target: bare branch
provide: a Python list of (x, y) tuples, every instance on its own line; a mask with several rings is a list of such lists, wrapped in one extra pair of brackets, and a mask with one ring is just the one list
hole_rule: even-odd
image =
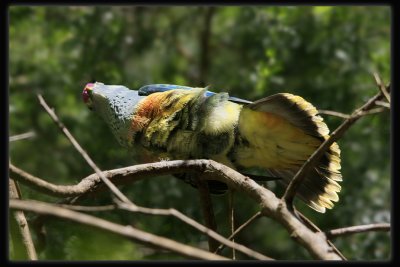
[(387, 111), (387, 109), (382, 107), (377, 107), (379, 108), (375, 108), (368, 111), (360, 112), (360, 116), (364, 116), (373, 114), (380, 113), (386, 111)]
[(366, 232), (371, 231), (382, 231), (387, 232), (391, 230), (391, 227), (389, 223), (378, 223), (376, 224), (360, 225), (342, 228), (330, 230), (326, 232), (327, 237), (330, 238), (334, 238), (340, 236), (353, 234)]
[(62, 204), (58, 204), (58, 206), (64, 208), (76, 211), (94, 212), (103, 211), (108, 211), (115, 210), (117, 209), (116, 205), (112, 205), (94, 206), (84, 206), (74, 205)]
[[(315, 232), (322, 232), (322, 230), (317, 226), (309, 219), (299, 211), (296, 209), (294, 209), (295, 212), (304, 223), (311, 229)], [(336, 253), (340, 256), (342, 260), (347, 260), (347, 259), (336, 247), (328, 238), (327, 241), (327, 242)]]
[(375, 104), (379, 106), (386, 107), (384, 108), (390, 109), (390, 104), (386, 102), (382, 101), (376, 101)]
[[(30, 231), (29, 226), (23, 211), (15, 211), (14, 214), (14, 218), (19, 228), (19, 232), (21, 236), (23, 245), (24, 245), (28, 259), (31, 260), (38, 260), (37, 254), (35, 248)], [(21, 197), (16, 183), (11, 179), (9, 179), (9, 192), (10, 198), (16, 199), (20, 199)]]
[(228, 240), (214, 231), (204, 226), (175, 209), (172, 208), (168, 209), (158, 209), (135, 206), (121, 202), (117, 204), (120, 209), (127, 210), (133, 212), (137, 212), (146, 214), (157, 215), (172, 216), (191, 226), (196, 229), (200, 232), (229, 247), (236, 249), (244, 254), (256, 259), (263, 260), (273, 260), (273, 259), (257, 252), (246, 247)]
[[(204, 222), (207, 228), (208, 228), (215, 232), (217, 231), (217, 226), (216, 222), (210, 194), (207, 182), (203, 179), (201, 179), (198, 175), (197, 178), (197, 186), (199, 194), (200, 202), (204, 219)], [(209, 236), (208, 239), (209, 251), (214, 251), (218, 246), (218, 244), (215, 239), (214, 239)]]
[[(326, 110), (318, 110), (319, 113), (338, 117), (346, 119), (350, 118), (350, 115), (334, 111)], [(387, 106), (383, 106), (386, 108), (375, 108), (368, 111), (362, 112), (361, 111), (360, 116), (364, 116), (374, 114), (383, 112), (387, 110), (386, 107)], [(378, 105), (378, 102), (385, 104), (387, 104), (387, 103), (380, 101), (376, 101), (375, 104)], [(388, 106), (389, 108), (391, 107), (389, 106)]]
[(390, 102), (390, 95), (386, 87), (382, 81), (380, 77), (377, 73), (373, 73), (376, 83), (378, 87), (381, 92), (385, 97), (389, 104), (390, 104), (391, 100)]
[[(270, 217), (276, 220), (286, 228), (289, 233), (297, 233), (292, 237), (302, 245), (317, 259), (332, 259), (341, 260), (340, 256), (334, 252), (327, 242), (324, 233), (315, 233), (310, 230), (287, 209), (284, 202), (277, 198), (274, 193), (256, 183), (255, 181), (221, 164), (211, 160), (175, 160), (173, 161), (165, 161), (147, 164), (143, 164), (104, 172), (104, 175), (116, 183), (124, 183), (136, 181), (149, 177), (153, 177), (159, 175), (174, 174), (183, 172), (194, 171), (201, 173), (208, 171), (213, 173), (213, 179), (226, 183), (231, 187), (246, 194), (260, 204), (262, 208), (262, 214)], [(98, 189), (101, 182), (96, 173), (85, 178), (76, 186), (80, 189), (82, 194), (91, 191)], [(92, 183), (92, 187), (86, 184), (86, 178), (89, 183), (97, 180), (97, 183)], [(22, 181), (30, 183), (20, 177)]]
[[(229, 220), (231, 231), (231, 236), (233, 235), (234, 231), (234, 202), (233, 204), (234, 198), (234, 191), (233, 189), (229, 189), (229, 210), (228, 215), (229, 213)], [(232, 259), (236, 260), (236, 254), (234, 249), (232, 249)], [(231, 241), (234, 242), (234, 239), (233, 238), (229, 240), (233, 240)], [(218, 248), (216, 248), (216, 251), (218, 251)]]
[[(250, 218), (233, 232), (228, 238), (228, 240), (233, 240), (234, 237), (246, 227), (256, 220), (262, 216), (262, 213), (259, 211)], [(223, 244), (221, 244), (214, 253), (217, 253), (222, 250), (226, 246)]]
[(351, 116), (350, 115), (343, 113), (335, 111), (325, 110), (318, 110), (318, 113), (321, 114), (329, 115), (338, 117), (342, 118), (347, 119)]
[(20, 140), (32, 138), (36, 136), (36, 133), (34, 131), (30, 131), (25, 133), (12, 136), (9, 137), (9, 142), (12, 142)]
[[(101, 181), (95, 173), (81, 180), (80, 184), (67, 186), (55, 185), (42, 180), (27, 173), (10, 164), (10, 173), (13, 173), (23, 183), (31, 187), (47, 194), (58, 196), (75, 196), (84, 194), (88, 192), (93, 192), (99, 189)], [(239, 251), (253, 258), (264, 260), (270, 260), (271, 258), (249, 249), (242, 245), (236, 244), (228, 240), (214, 231), (200, 224), (176, 210), (172, 209), (165, 210), (141, 207), (128, 203), (124, 204), (116, 199), (116, 205), (120, 208), (151, 215), (168, 215), (173, 216), (219, 242), (229, 247), (234, 247)], [(125, 183), (129, 180), (136, 181), (148, 176), (155, 176), (155, 170), (166, 165), (157, 166), (153, 168), (152, 164), (139, 165), (102, 172), (107, 178), (116, 183)], [(60, 207), (65, 207), (69, 209), (85, 211), (90, 211), (111, 210), (116, 206), (110, 205), (102, 207), (87, 207), (61, 204)], [(170, 174), (187, 171), (191, 168), (186, 168), (181, 171), (163, 172), (166, 174)], [(136, 168), (141, 165), (144, 169)]]
[(183, 244), (167, 238), (161, 237), (142, 231), (131, 226), (125, 226), (114, 223), (89, 215), (70, 210), (46, 203), (37, 201), (31, 201), (10, 199), (10, 209), (30, 211), (41, 214), (53, 216), (65, 219), (87, 225), (120, 235), (120, 236), (134, 240), (140, 243), (168, 250), (189, 258), (207, 260), (229, 260), (227, 258), (199, 249)]
[(101, 171), (79, 144), (66, 127), (64, 126), (55, 113), (47, 104), (43, 98), (39, 93), (38, 98), (42, 106), (47, 112), (56, 124), (73, 145), (76, 149), (93, 169), (96, 173), (112, 192), (112, 193), (122, 201), (133, 204), (125, 195), (123, 195), (119, 189), (103, 175)]
[(9, 168), (10, 173), (13, 177), (13, 179), (22, 183), (34, 189), (52, 196), (64, 197), (75, 196), (81, 195), (95, 189), (98, 184), (100, 184), (101, 180), (97, 174), (91, 175), (81, 180), (80, 184), (72, 185), (56, 185), (43, 180), (28, 173), (18, 168), (10, 163)]

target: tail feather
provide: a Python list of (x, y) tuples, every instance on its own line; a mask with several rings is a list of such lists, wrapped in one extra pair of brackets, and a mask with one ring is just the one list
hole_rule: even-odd
[[(239, 162), (245, 167), (249, 167), (253, 164), (262, 165), (266, 171), (274, 176), (284, 178), (280, 181), (288, 185), (302, 165), (312, 154), (329, 136), (329, 130), (322, 117), (318, 116), (318, 112), (314, 106), (301, 97), (285, 93), (272, 95), (244, 107), (239, 122), (239, 129), (241, 136), (250, 143), (238, 153), (246, 156), (239, 157)], [(340, 150), (338, 144), (334, 142), (317, 163), (313, 170), (309, 172), (298, 189), (297, 196), (313, 209), (323, 213), (327, 209), (331, 209), (339, 199), (338, 193), (342, 189), (338, 182), (342, 181), (341, 168)]]

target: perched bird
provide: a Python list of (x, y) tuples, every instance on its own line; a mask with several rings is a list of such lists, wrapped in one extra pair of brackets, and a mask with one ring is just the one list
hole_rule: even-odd
[[(287, 185), (302, 165), (329, 135), (329, 130), (314, 106), (299, 96), (287, 93), (279, 93), (253, 102), (230, 96), (226, 93), (216, 93), (208, 91), (207, 88), (194, 88), (185, 86), (162, 84), (147, 85), (135, 91), (120, 85), (107, 85), (97, 82), (87, 84), (82, 93), (83, 99), (87, 106), (103, 118), (121, 145), (137, 153), (142, 162), (158, 161), (162, 159), (211, 159), (226, 165), (255, 179), (262, 180), (264, 176), (280, 178), (283, 183)], [(337, 194), (342, 189), (337, 181), (342, 181), (340, 170), (340, 150), (337, 144), (333, 143), (327, 152), (323, 155), (314, 169), (310, 171), (297, 192), (297, 196), (309, 206), (319, 212), (324, 213), (326, 208), (331, 209), (339, 199)], [(227, 189), (226, 184), (211, 180), (209, 184), (211, 193), (221, 193)], [(179, 176), (193, 185), (187, 176)]]

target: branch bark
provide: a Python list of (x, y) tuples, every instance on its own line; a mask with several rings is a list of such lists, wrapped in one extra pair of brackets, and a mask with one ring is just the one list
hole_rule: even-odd
[(380, 223), (376, 224), (360, 225), (348, 227), (330, 230), (326, 232), (327, 237), (330, 238), (334, 238), (340, 236), (348, 235), (372, 231), (380, 231), (387, 232), (391, 230), (391, 227), (389, 223)]
[[(228, 238), (228, 240), (233, 240), (234, 237), (245, 228), (257, 219), (261, 217), (262, 215), (260, 211), (258, 212), (250, 218), (233, 232)], [(218, 249), (214, 252), (217, 253), (222, 250), (225, 246), (226, 245), (222, 244), (217, 248)]]
[(118, 208), (126, 210), (133, 212), (138, 212), (146, 214), (157, 215), (172, 216), (191, 226), (201, 232), (205, 234), (214, 240), (215, 240), (226, 246), (230, 247), (239, 251), (246, 255), (256, 259), (263, 260), (273, 260), (273, 259), (257, 252), (246, 247), (228, 240), (211, 229), (204, 226), (175, 209), (169, 208), (171, 209), (161, 209), (147, 208), (136, 206), (132, 206), (128, 204), (122, 202), (118, 204)]
[(173, 240), (151, 234), (129, 226), (125, 226), (114, 223), (89, 215), (70, 210), (46, 203), (37, 201), (28, 201), (24, 200), (10, 199), (10, 208), (16, 210), (23, 210), (57, 217), (87, 225), (117, 234), (124, 237), (135, 240), (140, 243), (171, 251), (183, 256), (194, 259), (211, 260), (229, 260), (229, 259), (203, 250), (179, 243)]
[[(39, 191), (50, 195), (63, 197), (68, 196), (78, 196), (102, 189), (102, 182), (97, 174), (93, 174), (83, 179), (76, 185), (62, 186), (64, 185), (55, 185), (42, 180), (27, 173), (14, 166), (10, 162), (10, 173), (13, 173), (18, 181), (20, 181), (30, 187)], [(272, 260), (272, 258), (268, 257), (246, 247), (228, 240), (214, 231), (198, 223), (175, 209), (157, 209), (140, 207), (132, 204), (115, 200), (116, 206), (130, 211), (153, 215), (168, 215), (173, 216), (203, 233), (209, 237), (229, 247), (234, 248), (244, 254), (259, 260)], [(155, 163), (152, 163), (113, 170), (103, 172), (104, 176), (109, 179), (114, 183), (119, 184), (137, 181), (146, 177), (154, 177), (158, 173), (154, 171), (159, 169), (159, 174), (170, 174), (188, 171), (190, 168), (179, 170), (162, 170), (167, 165), (151, 166)], [(112, 209), (112, 205), (99, 208), (79, 207), (79, 205), (76, 209), (74, 205), (59, 205), (70, 209), (88, 211), (95, 211)], [(145, 169), (138, 168), (136, 166), (141, 166)]]
[(382, 94), (384, 95), (389, 104), (391, 103), (390, 96), (390, 95), (386, 87), (382, 81), (380, 77), (377, 73), (375, 73), (373, 74), (377, 85)]
[[(333, 252), (326, 239), (325, 234), (312, 232), (287, 209), (284, 202), (276, 197), (274, 193), (256, 183), (255, 181), (226, 166), (211, 160), (173, 160), (139, 165), (113, 170), (103, 172), (105, 176), (117, 184), (137, 181), (149, 177), (153, 177), (159, 175), (173, 174), (192, 171), (196, 171), (200, 173), (211, 172), (213, 179), (226, 183), (237, 191), (244, 193), (259, 203), (263, 214), (276, 220), (286, 228), (289, 233), (295, 233), (292, 237), (309, 251), (312, 256), (318, 259), (331, 259), (340, 260), (338, 254)], [(83, 179), (79, 184), (72, 186), (68, 186), (75, 194), (78, 190), (81, 194), (96, 190), (100, 188), (101, 181), (95, 173)], [(26, 177), (20, 176), (21, 181), (27, 182), (28, 184), (34, 181), (25, 179)], [(65, 188), (63, 188), (63, 193), (66, 193)]]
[[(14, 219), (17, 224), (19, 229), (19, 233), (22, 240), (22, 243), (25, 249), (27, 258), (30, 260), (36, 260), (38, 259), (34, 244), (32, 238), (27, 220), (23, 211), (14, 211), (13, 214)], [(10, 198), (16, 199), (20, 199), (22, 197), (21, 196), (17, 187), (16, 182), (11, 179), (9, 179), (9, 192)], [(13, 238), (14, 242), (19, 242), (15, 240), (18, 238)]]
[(50, 116), (54, 122), (60, 129), (63, 133), (69, 140), (78, 152), (79, 152), (89, 165), (96, 173), (104, 183), (110, 189), (112, 193), (122, 201), (133, 204), (118, 188), (103, 175), (101, 171), (97, 166), (92, 160), (86, 152), (79, 144), (69, 131), (63, 124), (55, 113), (47, 104), (43, 97), (39, 93), (37, 96), (41, 105), (46, 111)]
[(31, 132), (27, 132), (22, 134), (14, 135), (9, 137), (9, 142), (19, 141), (20, 140), (32, 138), (36, 136), (36, 133), (33, 131), (29, 131)]
[[(202, 179), (198, 176), (197, 183), (197, 185), (199, 194), (200, 202), (204, 219), (204, 223), (206, 227), (214, 231), (215, 232), (217, 232), (217, 226), (214, 213), (212, 202), (207, 182), (203, 179)], [(218, 242), (214, 239), (210, 237), (208, 238), (209, 250), (210, 252), (214, 251), (218, 246)]]

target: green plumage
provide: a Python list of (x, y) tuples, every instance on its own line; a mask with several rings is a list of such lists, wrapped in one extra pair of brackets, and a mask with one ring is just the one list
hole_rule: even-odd
[[(203, 88), (193, 88), (170, 85), (151, 85), (138, 92), (124, 88), (114, 88), (97, 83), (90, 90), (91, 107), (103, 117), (121, 143), (130, 149), (139, 152), (142, 162), (157, 161), (161, 159), (212, 159), (244, 173), (250, 173), (256, 168), (264, 173), (249, 176), (255, 179), (265, 179), (265, 177), (279, 177), (284, 184), (288, 184), (298, 170), (307, 159), (329, 135), (329, 129), (318, 114), (316, 108), (299, 96), (284, 93), (271, 96), (252, 103), (248, 101), (230, 97), (227, 93), (212, 93)], [(333, 201), (338, 201), (337, 193), (341, 189), (337, 181), (341, 181), (340, 166), (340, 149), (335, 142), (308, 175), (299, 189), (298, 196), (311, 207), (320, 212), (325, 212), (325, 208), (333, 208)], [(210, 192), (220, 193), (227, 189), (225, 184), (215, 181), (210, 181)], [(192, 174), (177, 176), (192, 185), (196, 184)]]

